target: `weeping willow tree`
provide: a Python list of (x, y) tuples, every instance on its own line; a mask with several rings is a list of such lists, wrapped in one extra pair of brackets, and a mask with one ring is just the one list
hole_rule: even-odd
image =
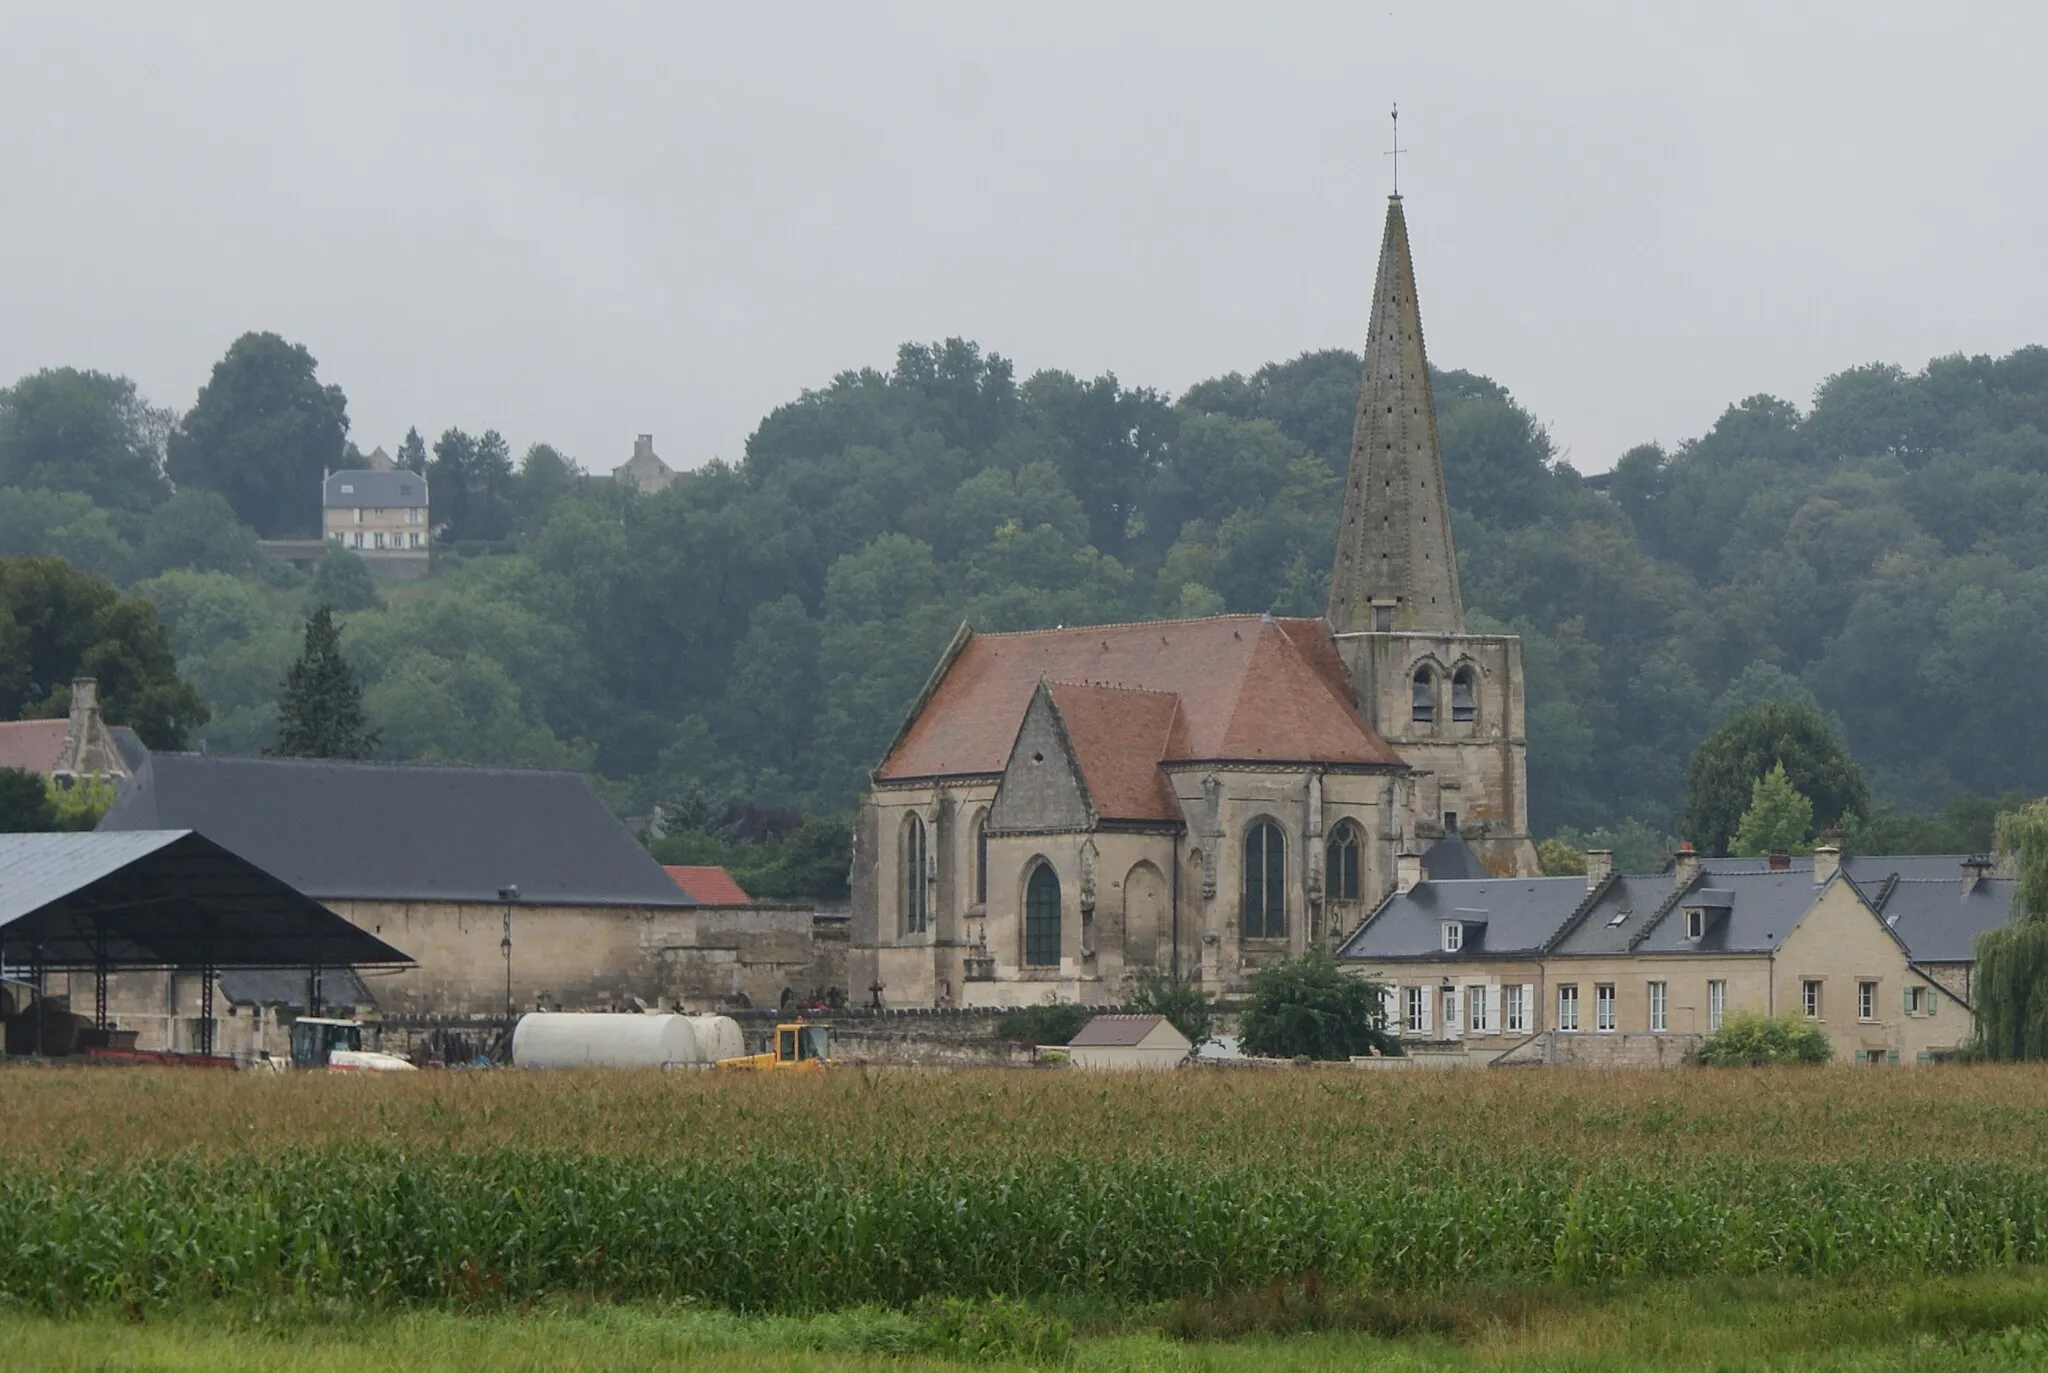
[(2000, 851), (2016, 858), (2017, 873), (2011, 922), (1977, 937), (1973, 982), (1978, 1048), (1985, 1057), (2006, 1061), (2048, 1059), (2048, 799), (1998, 817), (1997, 835)]

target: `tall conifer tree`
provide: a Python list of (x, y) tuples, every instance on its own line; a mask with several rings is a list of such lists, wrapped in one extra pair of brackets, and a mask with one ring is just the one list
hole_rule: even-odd
[(307, 621), (303, 653), (287, 673), (279, 706), (280, 723), (277, 741), (265, 751), (272, 756), (315, 758), (365, 759), (372, 754), (379, 739), (376, 733), (365, 729), (360, 684), (342, 656), (330, 606), (322, 604)]

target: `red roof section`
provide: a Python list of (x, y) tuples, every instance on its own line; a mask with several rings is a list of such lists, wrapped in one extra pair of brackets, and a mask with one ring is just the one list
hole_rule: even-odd
[(1168, 693), (1067, 683), (1047, 684), (1078, 761), (1087, 793), (1100, 819), (1179, 821), (1181, 811), (1166, 777), (1158, 765), (1164, 759), (1185, 754), (1185, 731), (1180, 728), (1179, 698)]
[(48, 776), (56, 766), (61, 756), (69, 725), (67, 718), (0, 723), (0, 768), (16, 768), (28, 772)]
[(699, 903), (717, 905), (750, 903), (752, 899), (722, 866), (664, 865), (665, 873), (691, 898)]
[(1266, 760), (1402, 766), (1401, 760), (1356, 711), (1333, 637), (1323, 620), (1224, 616), (1193, 620), (1132, 623), (1088, 628), (970, 636), (877, 774), (884, 780), (931, 776), (992, 775), (1001, 772), (1038, 680), (1170, 694), (1178, 698), (1185, 747), (1175, 756), (1205, 760), (1252, 761)]

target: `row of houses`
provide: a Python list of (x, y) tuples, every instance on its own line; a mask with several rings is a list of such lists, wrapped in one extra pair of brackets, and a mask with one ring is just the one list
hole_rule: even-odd
[(1972, 941), (2009, 918), (2013, 881), (1983, 857), (1849, 856), (1825, 840), (1810, 859), (1704, 859), (1683, 848), (1666, 873), (1643, 877), (1614, 872), (1605, 853), (1592, 853), (1585, 877), (1498, 878), (1488, 875), (1452, 838), (1420, 857), (1404, 854), (1397, 886), (1338, 950), (1347, 969), (1386, 986), (1388, 1021), (1415, 1050), (1482, 1061), (1671, 1063), (1738, 1012), (1801, 1016), (1824, 1028), (1842, 1061), (1879, 1064), (1926, 1062), (1953, 1049), (1970, 1034)]

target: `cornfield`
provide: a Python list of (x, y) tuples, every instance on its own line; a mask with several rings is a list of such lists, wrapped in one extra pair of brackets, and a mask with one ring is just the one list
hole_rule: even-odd
[(1073, 1074), (843, 1075), (810, 1080), (612, 1075), (437, 1074), (402, 1080), (53, 1071), (8, 1073), (0, 1090), (0, 1297), (43, 1307), (293, 1295), (382, 1303), (522, 1301), (553, 1295), (704, 1300), (743, 1310), (813, 1310), (941, 1295), (1033, 1297), (1080, 1291), (1140, 1301), (1257, 1285), (1314, 1271), (1327, 1280), (1396, 1287), (1724, 1274), (1913, 1276), (2048, 1260), (2048, 1078), (2028, 1068), (1913, 1071), (1827, 1070), (1716, 1074), (1190, 1074), (1115, 1080)]

